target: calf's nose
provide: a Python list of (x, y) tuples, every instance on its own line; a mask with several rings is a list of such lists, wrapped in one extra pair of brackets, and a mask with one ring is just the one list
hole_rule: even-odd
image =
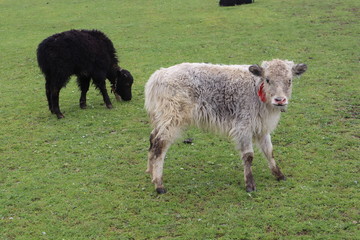
[(288, 100), (284, 97), (276, 97), (274, 100), (276, 104), (285, 104), (287, 101)]

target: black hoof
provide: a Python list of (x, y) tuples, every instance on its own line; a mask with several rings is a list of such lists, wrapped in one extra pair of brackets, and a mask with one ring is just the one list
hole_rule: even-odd
[(82, 109), (86, 109), (87, 107), (87, 105), (85, 104), (80, 104), (80, 108)]
[(279, 181), (283, 181), (282, 180), (284, 181), (288, 179), (283, 175), (279, 177), (277, 177), (278, 182)]
[(256, 190), (256, 188), (251, 186), (247, 186), (246, 188), (246, 192), (252, 192)]
[(164, 188), (157, 188), (156, 191), (158, 194), (162, 194), (166, 193), (166, 189)]
[(65, 116), (62, 114), (57, 114), (57, 118), (60, 119), (64, 118)]

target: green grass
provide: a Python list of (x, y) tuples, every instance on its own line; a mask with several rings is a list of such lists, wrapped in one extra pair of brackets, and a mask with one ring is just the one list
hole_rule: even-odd
[[(255, 4), (220, 9), (215, 0), (163, 0), (145, 1), (135, 0), (109, 1), (0, 0), (0, 239), (359, 239), (360, 225), (359, 103), (360, 47), (360, 4), (359, 0), (295, 1), (273, 0), (257, 0)], [(183, 144), (180, 140), (174, 144), (168, 153), (165, 166), (165, 183), (169, 193), (159, 196), (145, 173), (150, 126), (143, 107), (145, 82), (155, 70), (182, 62), (207, 62), (227, 64), (253, 64), (274, 58), (288, 59), (308, 64), (308, 71), (294, 86), (291, 104), (273, 135), (276, 159), (288, 178), (286, 182), (277, 182), (271, 175), (265, 159), (256, 151), (253, 169), (258, 191), (250, 194), (245, 193), (241, 161), (231, 142), (226, 138), (192, 128), (182, 136), (194, 138), (194, 145)], [(82, 28), (102, 30), (111, 38), (118, 52), (122, 67), (130, 70), (135, 79), (132, 102), (116, 102), (112, 95), (114, 109), (108, 110), (104, 107), (99, 93), (92, 87), (88, 95), (88, 109), (82, 111), (78, 106), (79, 93), (74, 79), (61, 91), (60, 104), (66, 118), (58, 121), (47, 109), (43, 77), (38, 69), (35, 52), (38, 44), (49, 35), (66, 30)]]

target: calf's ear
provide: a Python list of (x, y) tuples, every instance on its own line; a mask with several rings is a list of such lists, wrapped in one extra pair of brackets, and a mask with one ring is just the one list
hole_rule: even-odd
[(127, 71), (123, 69), (119, 69), (117, 72), (119, 82), (120, 81), (124, 81), (127, 77)]
[(307, 68), (307, 65), (302, 63), (300, 64), (298, 64), (294, 66), (292, 70), (293, 70), (294, 75), (300, 76), (301, 75), (305, 72), (306, 72)]
[(262, 77), (264, 72), (262, 67), (261, 67), (258, 65), (252, 65), (249, 67), (249, 71), (255, 75), (261, 77)]

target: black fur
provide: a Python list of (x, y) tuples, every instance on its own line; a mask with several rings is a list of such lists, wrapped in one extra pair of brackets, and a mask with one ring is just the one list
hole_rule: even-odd
[(219, 5), (222, 6), (233, 6), (237, 5), (246, 4), (252, 3), (255, 1), (251, 0), (220, 0)]
[(131, 100), (132, 97), (131, 90), (133, 79), (129, 71), (119, 68), (115, 49), (110, 39), (102, 32), (95, 30), (70, 30), (50, 36), (40, 43), (37, 50), (37, 56), (38, 64), (45, 77), (46, 83), (46, 94), (50, 111), (59, 118), (65, 117), (61, 112), (59, 106), (59, 95), (61, 88), (65, 87), (72, 75), (76, 75), (78, 84), (81, 91), (80, 104), (80, 108), (86, 108), (86, 94), (89, 88), (91, 78), (96, 88), (98, 88), (102, 94), (105, 103), (108, 108), (113, 108), (107, 92), (105, 80), (107, 79), (111, 82), (113, 91), (126, 101)]

